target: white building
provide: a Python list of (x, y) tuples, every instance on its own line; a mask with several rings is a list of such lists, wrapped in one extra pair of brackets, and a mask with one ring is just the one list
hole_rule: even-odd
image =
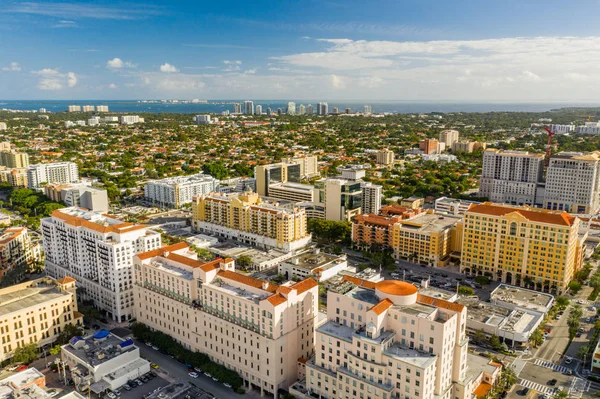
[(363, 214), (373, 214), (378, 215), (381, 208), (381, 204), (383, 196), (383, 187), (380, 185), (376, 185), (369, 182), (361, 182), (362, 198), (362, 202), (361, 206)]
[(87, 125), (90, 126), (96, 126), (100, 124), (100, 117), (99, 117), (96, 116), (89, 119), (88, 118)]
[(463, 200), (445, 197), (440, 197), (434, 201), (434, 206), (436, 213), (447, 213), (453, 215), (462, 215), (468, 210), (470, 206), (476, 204), (480, 204), (480, 202), (474, 201)]
[(133, 312), (132, 272), (132, 257), (137, 253), (149, 251), (161, 247), (161, 235), (144, 226), (126, 223), (103, 214), (72, 207), (55, 210), (50, 217), (41, 220), (41, 227), (44, 251), (46, 256), (45, 269), (50, 276), (57, 278), (68, 276), (76, 278), (78, 287), (84, 288), (78, 292), (84, 298), (92, 300), (96, 307), (107, 312), (110, 318), (120, 321), (131, 320)]
[(319, 102), (317, 110), (318, 114), (318, 115), (327, 116), (329, 112), (328, 111), (328, 103), (324, 102)]
[(571, 124), (572, 125), (562, 125), (554, 124), (550, 126), (550, 130), (557, 134), (568, 134), (573, 132), (576, 130), (576, 126)]
[(289, 102), (287, 103), (286, 114), (289, 115), (295, 115), (296, 113), (296, 106), (295, 102)]
[(69, 105), (68, 108), (68, 112), (81, 112), (81, 106), (77, 105)]
[(120, 123), (123, 124), (128, 124), (126, 125), (140, 123), (140, 117), (137, 115), (125, 115), (120, 117)]
[(211, 116), (209, 115), (196, 115), (195, 120), (197, 125), (203, 125), (210, 124), (211, 122)]
[(600, 122), (586, 122), (584, 126), (579, 126), (576, 128), (576, 132), (582, 134), (600, 134)]
[(439, 142), (445, 144), (445, 148), (452, 148), (453, 144), (459, 141), (459, 132), (456, 130), (445, 130), (439, 133)]
[(60, 162), (58, 163), (52, 163), (31, 165), (27, 168), (28, 188), (37, 189), (44, 183), (73, 183), (79, 181), (79, 173), (77, 164), (70, 162)]
[(151, 181), (147, 182), (144, 188), (144, 197), (155, 204), (165, 207), (179, 208), (183, 205), (191, 202), (194, 196), (206, 194), (216, 191), (219, 184), (218, 180), (209, 175), (200, 173), (194, 175), (174, 177)]
[(306, 113), (306, 107), (302, 104), (300, 104), (298, 108), (298, 115), (305, 115)]
[(287, 280), (312, 278), (316, 279), (319, 283), (332, 278), (348, 268), (347, 258), (345, 254), (339, 255), (335, 255), (323, 253), (317, 249), (315, 250), (298, 255), (286, 260), (278, 265), (278, 274), (282, 274)]
[(372, 107), (369, 105), (364, 105), (364, 114), (368, 115), (372, 114)]
[(78, 336), (72, 337), (68, 344), (61, 346), (61, 359), (63, 366), (68, 366), (70, 375), (78, 391), (85, 391), (89, 390), (97, 394), (101, 394), (108, 390), (114, 391), (130, 381), (144, 375), (150, 371), (150, 362), (140, 357), (140, 350), (134, 343), (132, 339), (125, 340), (105, 330), (99, 330), (92, 335), (84, 338)]
[(524, 151), (503, 151), (495, 149), (487, 149), (484, 153), (482, 174), (480, 180), (479, 196), (488, 198), (491, 202), (508, 203), (516, 205), (531, 205), (542, 204), (543, 198), (537, 198), (538, 184), (541, 182), (544, 164), (544, 154), (531, 153)]
[(241, 111), (241, 104), (239, 103), (234, 103), (233, 106), (234, 104), (234, 109), (233, 113), (235, 114), (239, 114), (243, 113)]
[(557, 210), (564, 210), (571, 213), (595, 213), (600, 207), (600, 152), (586, 153), (562, 152), (551, 157), (546, 176), (545, 195), (543, 208)]
[(85, 105), (82, 107), (82, 111), (85, 112), (94, 112), (95, 110), (95, 106), (91, 105)]
[(116, 116), (105, 116), (102, 120), (103, 122), (108, 123), (115, 123), (119, 122), (119, 118)]
[(258, 115), (262, 115), (262, 107), (261, 105), (257, 105), (255, 108), (255, 114)]
[(96, 111), (99, 112), (109, 112), (109, 110), (108, 106), (104, 105), (97, 105), (96, 107)]
[(342, 179), (353, 180), (359, 180), (363, 179), (366, 175), (366, 169), (361, 165), (348, 165), (343, 167), (338, 168), (338, 172), (340, 170)]
[(245, 102), (244, 100), (244, 114), (249, 115), (254, 115), (254, 105), (253, 101), (246, 100)]
[(67, 206), (81, 207), (92, 211), (105, 213), (109, 211), (109, 203), (107, 194), (107, 190), (96, 188), (81, 184), (77, 184), (67, 188), (64, 188), (60, 191), (61, 199)]
[(7, 130), (7, 124), (4, 122), (0, 122), (0, 131)]
[(312, 105), (310, 104), (309, 103), (306, 107), (306, 113), (307, 115), (311, 115), (314, 114), (314, 109)]

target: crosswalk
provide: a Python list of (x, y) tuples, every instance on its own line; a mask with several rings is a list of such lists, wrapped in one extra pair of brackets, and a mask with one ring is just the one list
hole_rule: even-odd
[(555, 394), (556, 388), (547, 387), (547, 386), (534, 382), (525, 379), (521, 379), (519, 383), (519, 385), (537, 391), (535, 392), (551, 395)]
[(575, 398), (581, 398), (583, 395), (583, 393), (589, 391), (590, 387), (590, 381), (585, 380), (577, 377), (576, 376), (573, 380), (568, 392), (570, 397)]
[(557, 372), (564, 373), (568, 371), (569, 370), (567, 367), (555, 364), (553, 362), (540, 359), (535, 359), (534, 364), (543, 367), (548, 368), (552, 370)]

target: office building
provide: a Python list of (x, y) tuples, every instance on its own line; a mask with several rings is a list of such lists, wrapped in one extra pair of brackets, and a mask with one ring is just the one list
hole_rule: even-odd
[(361, 212), (367, 214), (378, 214), (381, 208), (381, 204), (383, 196), (383, 187), (369, 182), (361, 182), (362, 197), (361, 206)]
[(94, 112), (95, 110), (95, 106), (91, 105), (85, 105), (82, 107), (82, 111), (85, 112)]
[(462, 215), (473, 205), (481, 204), (476, 201), (463, 200), (445, 197), (441, 197), (436, 199), (434, 203), (434, 208), (436, 212), (441, 213), (447, 213), (453, 215)]
[(419, 144), (419, 149), (425, 154), (438, 154), (442, 152), (443, 151), (440, 147), (440, 143), (441, 144), (438, 140), (434, 139), (424, 139), (426, 140), (421, 140)]
[(235, 191), (240, 192), (245, 192), (249, 191), (256, 192), (256, 180), (255, 178), (247, 177), (241, 177), (236, 180), (235, 189)]
[(581, 134), (600, 134), (600, 122), (586, 122), (585, 125), (576, 127), (575, 132)]
[(78, 312), (75, 287), (75, 280), (68, 278), (57, 280), (47, 277), (38, 279), (0, 289), (0, 334), (3, 343), (0, 358), (3, 361), (11, 358), (17, 348), (34, 342), (39, 347), (52, 344), (57, 338), (66, 325), (83, 325), (83, 315)]
[(472, 399), (479, 384), (477, 376), (469, 377), (467, 361), (468, 349), (468, 340), (465, 329), (467, 312), (464, 306), (420, 293), (413, 284), (397, 280), (385, 280), (375, 283), (355, 278), (342, 289), (328, 291), (327, 322), (316, 329), (315, 337), (316, 355), (306, 363), (305, 397), (352, 398), (444, 398)]
[(276, 201), (271, 202), (260, 197), (255, 193), (233, 194), (214, 194), (195, 197), (192, 206), (193, 215), (192, 220), (193, 228), (197, 231), (240, 241), (244, 243), (271, 249), (278, 249), (285, 252), (295, 251), (306, 246), (310, 241), (311, 237), (307, 230), (306, 212), (298, 207), (284, 208)]
[(376, 157), (377, 164), (384, 165), (390, 165), (394, 163), (394, 152), (388, 149), (383, 149), (379, 151), (378, 150)]
[(445, 130), (439, 133), (439, 142), (445, 144), (445, 147), (451, 149), (454, 143), (458, 142), (459, 138), (459, 132), (456, 130)]
[(337, 168), (339, 172), (340, 170), (342, 179), (351, 180), (359, 180), (363, 179), (366, 175), (366, 168), (362, 165), (345, 165), (347, 166)]
[(211, 116), (209, 115), (196, 115), (196, 124), (199, 125), (206, 125), (211, 123)]
[(328, 115), (328, 103), (324, 102), (319, 102), (318, 105), (317, 111), (318, 115), (324, 116)]
[(29, 165), (29, 157), (27, 153), (8, 150), (10, 151), (0, 151), (0, 166), (4, 166), (8, 168), (15, 169), (27, 168)]
[(71, 338), (68, 344), (62, 346), (60, 356), (62, 362), (69, 370), (67, 375), (73, 382), (75, 389), (85, 392), (89, 391), (99, 395), (103, 394), (107, 389), (113, 391), (130, 381), (150, 372), (150, 362), (140, 357), (140, 351), (131, 338), (125, 339), (111, 333), (107, 330), (98, 330), (93, 335), (85, 337), (76, 336)]
[(60, 162), (56, 163), (46, 163), (31, 165), (27, 168), (27, 172), (28, 188), (36, 189), (41, 187), (45, 183), (73, 183), (79, 181), (79, 173), (77, 164), (70, 162)]
[(120, 123), (123, 124), (129, 125), (143, 122), (143, 119), (141, 118), (137, 115), (126, 115), (120, 117)]
[(219, 184), (218, 180), (209, 175), (200, 173), (194, 175), (174, 177), (151, 181), (147, 182), (144, 188), (144, 195), (146, 199), (154, 204), (162, 207), (179, 208), (185, 204), (192, 202), (192, 198), (199, 195), (206, 194), (216, 191)]
[(369, 105), (364, 105), (364, 114), (369, 115), (372, 113), (372, 107)]
[(109, 112), (109, 107), (106, 105), (97, 105), (96, 107), (96, 111), (99, 112)]
[(298, 156), (287, 158), (282, 158), (282, 163), (291, 164), (296, 164), (300, 165), (300, 179), (310, 179), (321, 174), (318, 169), (318, 157), (315, 155), (312, 156)]
[(249, 115), (254, 115), (254, 106), (253, 101), (247, 101), (244, 101), (244, 114)]
[(564, 152), (551, 156), (546, 175), (546, 181), (543, 208), (578, 213), (596, 213), (600, 207), (600, 152), (596, 151), (592, 153), (586, 153)]
[(233, 113), (236, 114), (241, 114), (242, 112), (242, 108), (240, 103), (234, 103), (234, 109)]
[(166, 333), (190, 350), (206, 353), (213, 361), (237, 372), (244, 381), (244, 385), (256, 387), (278, 398), (278, 389), (286, 389), (297, 380), (299, 358), (308, 358), (314, 354), (314, 330), (317, 323), (318, 305), (318, 283), (311, 279), (279, 286), (272, 283), (235, 272), (234, 262), (230, 259), (217, 259), (208, 263), (198, 261), (195, 253), (184, 244), (175, 248), (168, 247), (135, 256), (136, 319), (154, 329)]
[(362, 196), (361, 183), (349, 181), (342, 179), (327, 178), (317, 181), (315, 185), (321, 192), (319, 202), (323, 203), (325, 208), (325, 219), (335, 221), (351, 221), (354, 216), (361, 214), (362, 200)]
[(334, 107), (332, 110), (332, 113), (335, 115), (339, 114), (339, 110), (338, 107)]
[(281, 162), (283, 163), (256, 166), (254, 174), (256, 181), (256, 192), (261, 196), (269, 196), (269, 189), (270, 185), (278, 183), (285, 183), (289, 182), (296, 183), (301, 183), (301, 170), (302, 166), (299, 164), (290, 164)]
[(0, 231), (0, 282), (8, 273), (13, 274), (13, 280), (22, 281), (26, 273), (30, 270), (34, 263), (41, 261), (41, 253), (39, 244), (32, 242), (28, 229), (25, 227), (11, 227)]
[(258, 115), (262, 115), (262, 107), (261, 105), (257, 105), (255, 109), (255, 114)]
[(563, 294), (574, 275), (582, 265), (582, 243), (579, 236), (580, 222), (578, 218), (563, 212), (548, 211), (533, 208), (494, 204), (488, 202), (473, 206), (465, 213), (461, 257), (461, 272), (471, 275), (489, 275), (492, 279), (508, 284), (532, 288), (540, 291)]
[(318, 192), (313, 185), (296, 183), (288, 182), (283, 183), (274, 183), (269, 186), (269, 198), (295, 202), (313, 202), (317, 199)]
[(68, 112), (81, 112), (81, 106), (77, 105), (69, 105), (68, 108)]
[[(58, 185), (58, 187), (54, 186), (60, 193), (60, 201), (69, 207), (81, 207), (92, 211), (105, 213), (109, 211), (109, 204), (107, 192), (106, 190), (92, 187), (82, 184), (75, 185)], [(44, 189), (48, 189), (48, 184)]]
[(295, 102), (288, 102), (287, 105), (286, 110), (286, 114), (289, 115), (295, 115), (296, 113), (296, 106)]
[(55, 210), (50, 217), (41, 220), (44, 253), (46, 257), (45, 270), (51, 277), (60, 278), (68, 276), (75, 278), (82, 289), (82, 297), (92, 301), (97, 308), (106, 312), (112, 320), (123, 321), (131, 319), (133, 314), (132, 269), (132, 257), (136, 254), (161, 247), (161, 234), (140, 225), (124, 222), (104, 214), (72, 207)]
[(298, 115), (305, 115), (306, 113), (306, 107), (302, 104), (300, 104), (298, 108)]
[(544, 154), (537, 154), (524, 151), (503, 151), (495, 149), (487, 149), (484, 153), (482, 173), (480, 180), (479, 196), (487, 198), (493, 202), (506, 203), (518, 205), (529, 205), (542, 204), (543, 198), (538, 197), (538, 183), (542, 181), (544, 162)]
[(308, 104), (306, 108), (306, 114), (309, 115), (313, 115), (314, 113), (314, 109), (312, 105), (310, 104)]
[(279, 263), (278, 268), (278, 274), (285, 276), (286, 280), (300, 280), (308, 278), (314, 278), (319, 282), (323, 282), (336, 276), (341, 272), (347, 269), (348, 265), (345, 254), (337, 255), (320, 252), (319, 248), (315, 250), (303, 253)]

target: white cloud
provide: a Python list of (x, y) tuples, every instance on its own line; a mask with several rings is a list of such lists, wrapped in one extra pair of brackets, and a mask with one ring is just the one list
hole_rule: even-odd
[(524, 79), (522, 80), (534, 81), (538, 81), (542, 80), (541, 77), (530, 71), (526, 70), (522, 72), (521, 77)]
[(203, 80), (204, 76), (202, 75), (188, 74), (169, 74), (152, 72), (148, 72), (140, 76), (142, 84), (147, 87), (158, 92), (168, 93), (173, 95), (184, 94), (201, 91), (206, 85)]
[(124, 61), (119, 58), (115, 57), (107, 62), (107, 67), (112, 69), (131, 68), (135, 68), (136, 66), (137, 65), (129, 61)]
[(160, 71), (166, 73), (176, 73), (180, 71), (175, 67), (175, 66), (168, 63), (167, 63), (160, 65)]
[(74, 21), (68, 20), (60, 20), (60, 21), (51, 27), (56, 28), (75, 28), (79, 27), (78, 23)]
[(108, 85), (108, 88), (111, 89), (117, 89), (118, 86), (116, 84), (112, 83)]
[(331, 78), (331, 86), (335, 89), (345, 89), (346, 87), (346, 83), (345, 85), (344, 79), (336, 75), (332, 75)]
[(223, 64), (227, 66), (223, 69), (223, 71), (228, 72), (233, 72), (240, 71), (241, 69), (242, 61), (238, 60), (222, 60)]
[(60, 74), (60, 73), (57, 69), (45, 68), (44, 69), (36, 71), (32, 71), (33, 74), (36, 74), (42, 76), (56, 76)]
[(223, 60), (223, 63), (226, 65), (241, 65), (242, 63), (242, 61), (238, 60)]
[(258, 68), (252, 68), (247, 70), (246, 71), (245, 69), (244, 74), (250, 74), (250, 75), (258, 73), (257, 72)]
[(76, 86), (77, 82), (77, 78), (74, 72), (68, 72), (67, 75), (67, 81), (68, 87), (72, 87)]
[(44, 78), (39, 80), (38, 84), (38, 88), (41, 90), (57, 90), (62, 89), (62, 85), (58, 78)]
[(2, 68), (3, 71), (16, 72), (21, 71), (22, 68), (21, 67), (19, 63), (15, 62), (11, 62), (9, 66), (5, 67)]

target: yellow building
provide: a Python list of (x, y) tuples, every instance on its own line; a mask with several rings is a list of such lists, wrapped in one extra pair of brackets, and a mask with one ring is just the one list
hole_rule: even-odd
[(4, 279), (7, 274), (14, 270), (17, 273), (12, 275), (17, 279), (12, 281), (22, 281), (25, 273), (31, 266), (35, 262), (41, 260), (40, 245), (37, 243), (32, 243), (27, 227), (11, 227), (0, 232), (0, 280)]
[(0, 290), (0, 338), (2, 342), (0, 354), (0, 362), (12, 357), (16, 348), (33, 343), (40, 347), (54, 342), (67, 325), (83, 325), (83, 315), (77, 311), (75, 280), (70, 277), (57, 280), (47, 277), (11, 286)]
[(27, 168), (29, 165), (29, 158), (27, 153), (18, 152), (12, 151), (0, 151), (0, 165), (5, 166), (9, 168)]
[(583, 259), (582, 241), (579, 236), (580, 219), (563, 212), (556, 212), (532, 208), (493, 204), (487, 202), (482, 204), (473, 206), (465, 213), (463, 239), (461, 255), (461, 271), (470, 275), (486, 275), (495, 280), (514, 285), (529, 287), (557, 294), (564, 293), (575, 272), (581, 267)]
[(195, 197), (192, 202), (193, 226), (198, 231), (240, 241), (248, 244), (287, 251), (292, 251), (306, 246), (310, 241), (311, 236), (307, 231), (307, 220), (305, 211), (301, 208), (280, 206), (278, 202), (269, 202), (255, 193), (233, 194), (212, 193), (204, 196)]

